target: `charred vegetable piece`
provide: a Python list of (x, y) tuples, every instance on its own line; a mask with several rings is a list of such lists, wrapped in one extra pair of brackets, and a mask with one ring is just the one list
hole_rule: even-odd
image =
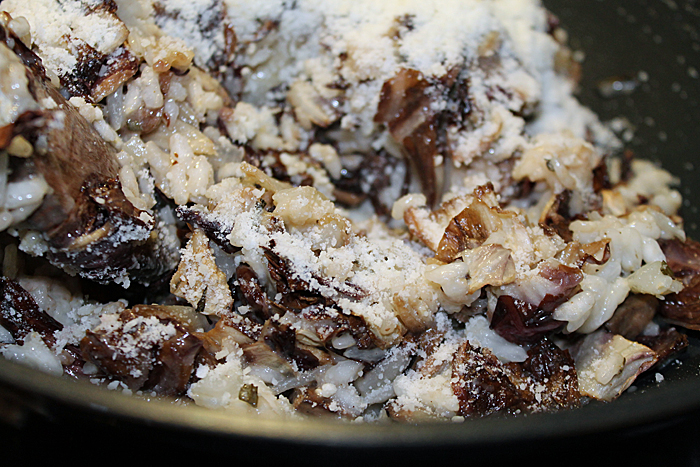
[(234, 247), (227, 238), (230, 233), (230, 227), (224, 225), (213, 216), (203, 211), (200, 207), (194, 206), (178, 206), (175, 211), (179, 218), (193, 227), (200, 229), (206, 234), (209, 239), (216, 243), (224, 252), (232, 254), (241, 249)]
[(263, 328), (261, 336), (262, 340), (277, 354), (281, 356), (288, 361), (294, 363), (296, 367), (303, 371), (315, 368), (320, 364), (318, 358), (308, 351), (301, 348), (297, 345), (295, 331), (288, 325), (279, 325), (272, 320), (268, 320)]
[(554, 409), (571, 408), (579, 406), (581, 402), (581, 397), (578, 387), (578, 380), (574, 360), (568, 350), (561, 349), (550, 340), (545, 338), (540, 341), (529, 349), (527, 360), (520, 366), (537, 384), (532, 387), (537, 388), (538, 384), (547, 388), (543, 391), (536, 391), (535, 399), (538, 405), (547, 409)]
[(0, 277), (0, 291), (2, 298), (0, 302), (0, 325), (11, 333), (14, 339), (21, 344), (28, 333), (33, 331), (41, 334), (43, 340), (50, 346), (55, 342), (54, 332), (62, 329), (62, 325), (48, 314), (39, 308), (34, 299), (18, 282), (5, 277)]

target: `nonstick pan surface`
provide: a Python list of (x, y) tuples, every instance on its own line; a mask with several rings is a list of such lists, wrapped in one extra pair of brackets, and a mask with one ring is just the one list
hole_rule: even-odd
[[(496, 418), (420, 426), (343, 424), (319, 421), (305, 423), (236, 418), (193, 406), (179, 406), (159, 401), (146, 401), (69, 380), (57, 379), (0, 359), (0, 418), (3, 422), (0, 445), (6, 454), (22, 460), (59, 460), (104, 462), (114, 457), (119, 462), (145, 461), (217, 463), (221, 460), (243, 464), (306, 464), (352, 465), (372, 461), (422, 464), (443, 461), (466, 463), (536, 462), (567, 465), (617, 459), (627, 461), (666, 461), (679, 465), (700, 465), (694, 445), (700, 423), (700, 338), (692, 332), (690, 349), (673, 363), (638, 380), (636, 387), (611, 404), (591, 403), (577, 410), (512, 418)], [(682, 213), (689, 236), (700, 239), (700, 157), (700, 106), (700, 5), (692, 1), (638, 0), (634, 2), (593, 0), (584, 1), (548, 0), (543, 3), (555, 13), (568, 33), (571, 47), (585, 55), (580, 99), (599, 113), (602, 119), (624, 121), (630, 131), (627, 146), (639, 156), (657, 161), (681, 179), (681, 191), (686, 200)], [(603, 98), (598, 84), (616, 75), (631, 78), (637, 83), (633, 91)]]

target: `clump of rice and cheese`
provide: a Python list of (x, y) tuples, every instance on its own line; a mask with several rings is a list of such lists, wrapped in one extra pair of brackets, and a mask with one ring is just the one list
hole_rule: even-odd
[[(633, 336), (608, 325), (617, 311), (641, 296), (658, 301), (685, 288), (666, 263), (665, 244), (686, 241), (678, 211), (681, 201), (673, 176), (645, 161), (620, 162), (621, 143), (574, 95), (580, 66), (550, 14), (537, 1), (489, 0), (382, 2), (241, 2), (230, 0), (107, 2), (98, 1), (4, 0), (5, 26), (42, 60), (47, 79), (65, 93), (69, 104), (113, 150), (120, 190), (146, 226), (158, 225), (156, 247), (178, 251), (177, 261), (166, 273), (168, 288), (146, 298), (158, 302), (148, 306), (123, 299), (104, 303), (83, 298), (80, 280), (70, 293), (54, 283), (54, 278), (12, 267), (16, 246), (6, 247), (7, 278), (19, 281), (41, 308), (59, 322), (56, 336), (38, 347), (35, 334), (18, 343), (8, 331), (3, 355), (62, 374), (70, 359), (70, 374), (114, 387), (185, 397), (205, 407), (277, 417), (323, 414), (355, 420), (456, 420), (503, 411), (518, 413), (576, 407), (587, 397), (611, 401), (661, 358), (662, 352), (635, 339), (661, 335), (650, 316)], [(22, 223), (50, 192), (40, 173), (21, 184), (9, 181), (5, 170), (2, 227), (17, 239), (24, 255), (41, 258), (55, 239)], [(16, 102), (6, 124), (15, 124), (21, 111), (55, 109), (56, 103), (34, 99), (22, 74), (22, 63), (6, 46), (0, 46), (2, 103)], [(0, 154), (0, 162), (33, 155), (20, 138)], [(141, 285), (135, 271), (127, 269), (112, 283)], [(27, 204), (12, 203), (19, 188), (36, 190)], [(80, 275), (66, 263), (50, 276)], [(171, 360), (173, 345), (187, 358)], [(176, 366), (178, 377), (156, 369)], [(112, 364), (122, 354), (125, 365)]]

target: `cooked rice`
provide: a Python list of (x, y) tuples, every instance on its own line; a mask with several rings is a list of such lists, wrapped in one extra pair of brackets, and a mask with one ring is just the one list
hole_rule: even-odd
[[(167, 297), (151, 297), (187, 321), (191, 335), (202, 336), (214, 362), (199, 362), (181, 395), (204, 407), (278, 417), (297, 417), (322, 412), (353, 419), (384, 420), (461, 419), (475, 414), (464, 398), (473, 359), (484, 358), (499, 380), (519, 381), (532, 399), (512, 411), (536, 411), (575, 405), (527, 373), (514, 373), (514, 365), (530, 364), (531, 335), (504, 335), (492, 321), (511, 306), (533, 306), (561, 324), (552, 338), (576, 363), (580, 385), (566, 388), (604, 401), (616, 397), (659, 357), (649, 348), (619, 335), (607, 340), (605, 324), (630, 295), (649, 295), (660, 298), (683, 291), (684, 284), (669, 272), (661, 241), (685, 241), (675, 177), (646, 161), (635, 160), (624, 175), (617, 154), (623, 145), (606, 126), (573, 98), (578, 64), (560, 37), (548, 30), (547, 14), (537, 1), (493, 1), (409, 2), (246, 2), (206, 0), (182, 2), (116, 1), (116, 12), (100, 1), (4, 0), (4, 25), (40, 57), (50, 81), (59, 85), (79, 114), (114, 150), (119, 186), (145, 228), (167, 249), (179, 251)], [(163, 345), (177, 333), (154, 316), (122, 318), (137, 303), (92, 301), (79, 267), (63, 263), (27, 271), (15, 266), (7, 246), (3, 275), (18, 279), (39, 307), (63, 326), (49, 348), (35, 332), (17, 343), (3, 332), (3, 356), (61, 375), (70, 345), (80, 345), (84, 336), (103, 336), (127, 359)], [(19, 179), (10, 170), (10, 158), (30, 158), (35, 147), (17, 135), (0, 155), (0, 229), (17, 238), (21, 252), (34, 260), (57, 252), (46, 232), (25, 223), (53, 189), (39, 172)], [(55, 109), (56, 101), (37, 102), (29, 91), (24, 64), (6, 45), (0, 45), (0, 107), (4, 125), (13, 125), (25, 111)], [(111, 388), (142, 389), (144, 367), (132, 368), (130, 375), (101, 374), (98, 360), (85, 362), (84, 375)], [(622, 356), (636, 362), (616, 380), (593, 370)], [(88, 52), (103, 62), (96, 82), (81, 82), (79, 69)], [(110, 280), (127, 288), (140, 285), (129, 269)], [(601, 363), (585, 353), (598, 345), (609, 358)], [(291, 329), (293, 351), (274, 346)], [(596, 172), (606, 166), (610, 184), (601, 188)], [(181, 244), (175, 230), (187, 224), (192, 232)], [(570, 380), (572, 366), (557, 369)]]

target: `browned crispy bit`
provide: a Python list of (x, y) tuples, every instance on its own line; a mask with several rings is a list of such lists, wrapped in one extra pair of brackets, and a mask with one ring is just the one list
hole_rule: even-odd
[(138, 61), (134, 55), (125, 48), (121, 47), (116, 50), (102, 59), (101, 66), (101, 70), (97, 77), (93, 82), (90, 88), (90, 96), (93, 102), (99, 102), (107, 96), (115, 92), (121, 86), (134, 76), (138, 69)]
[(514, 213), (504, 211), (497, 207), (491, 207), (480, 197), (491, 191), (491, 187), (483, 187), (475, 190), (476, 199), (468, 206), (451, 219), (437, 247), (436, 258), (444, 262), (450, 262), (464, 250), (476, 248), (486, 240), (492, 232), (498, 230), (506, 219), (514, 217)]
[(211, 240), (225, 252), (231, 254), (235, 253), (241, 249), (232, 245), (228, 239), (228, 236), (231, 232), (232, 226), (226, 225), (208, 212), (198, 206), (178, 206), (175, 210), (178, 217), (183, 221), (202, 230), (207, 236)]
[(609, 239), (604, 239), (599, 241), (583, 244), (576, 241), (568, 242), (563, 250), (559, 253), (558, 258), (562, 263), (571, 266), (580, 268), (586, 263), (590, 263), (598, 265), (602, 265), (608, 261), (610, 257), (610, 250)]
[(110, 54), (104, 54), (91, 47), (86, 43), (82, 42), (76, 47), (77, 53), (77, 65), (71, 73), (61, 76), (61, 82), (70, 95), (82, 97), (89, 102), (97, 103), (113, 92), (137, 73), (139, 61), (127, 48), (120, 47)]
[(481, 205), (469, 206), (452, 219), (446, 228), (437, 250), (436, 258), (445, 262), (450, 262), (460, 253), (465, 250), (474, 248), (480, 245), (485, 241), (489, 234), (482, 221), (480, 210)]
[(543, 213), (539, 221), (540, 226), (544, 229), (545, 233), (556, 234), (563, 238), (567, 242), (571, 242), (574, 237), (569, 227), (572, 220), (569, 214), (569, 204), (571, 193), (568, 189), (564, 191), (553, 196)]

